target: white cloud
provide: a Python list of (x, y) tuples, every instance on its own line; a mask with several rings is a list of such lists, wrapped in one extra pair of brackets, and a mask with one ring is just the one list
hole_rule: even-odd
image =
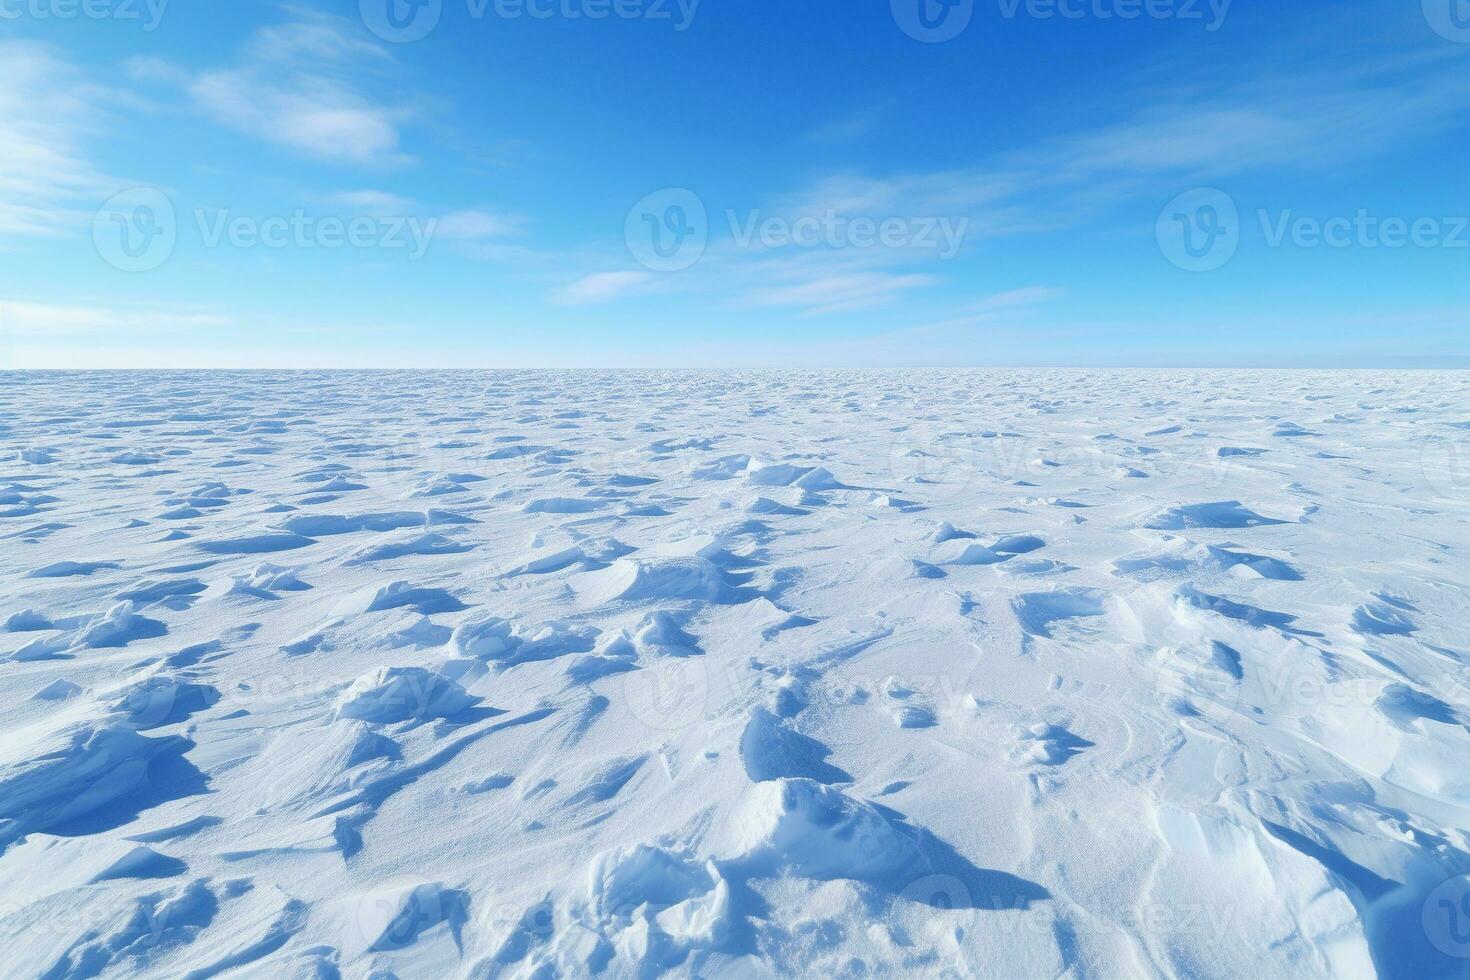
[(245, 45), (245, 53), (251, 60), (288, 62), (304, 59), (347, 62), (357, 59), (391, 61), (391, 57), (383, 48), (356, 34), (350, 22), (315, 10), (298, 6), (284, 7), (292, 19), (285, 23), (258, 29)]
[(638, 271), (617, 271), (591, 274), (559, 289), (552, 296), (553, 301), (566, 305), (582, 305), (608, 302), (647, 290), (654, 278), (650, 273)]
[(873, 132), (878, 126), (887, 108), (879, 106), (832, 120), (814, 130), (811, 137), (814, 141), (824, 143), (842, 143), (857, 140)]
[(391, 192), (374, 189), (337, 191), (321, 199), (328, 205), (383, 218), (417, 217), (427, 224), (432, 223), (432, 235), (435, 240), (460, 242), (465, 248), (472, 245), (490, 248), (496, 247), (490, 240), (513, 234), (520, 230), (524, 222), (520, 216), (503, 215), (481, 210), (460, 210), (434, 216), (434, 209), (420, 202)]
[(984, 328), (989, 336), (998, 328), (1023, 326), (1034, 322), (1035, 314), (1049, 303), (1065, 295), (1065, 289), (1043, 286), (1031, 286), (993, 294), (961, 308), (959, 315), (938, 321), (904, 328), (873, 339), (873, 343), (904, 344), (933, 343), (942, 339), (973, 338), (978, 328)]
[(150, 56), (134, 56), (124, 61), (123, 66), (128, 75), (138, 81), (186, 84), (188, 76), (180, 69), (163, 59)]
[(220, 328), (232, 325), (233, 319), (215, 313), (192, 310), (179, 310), (108, 306), (69, 305), (24, 301), (0, 300), (0, 321), (12, 335), (38, 335), (45, 336), (126, 332), (132, 333)]
[(390, 192), (369, 189), (337, 192), (327, 197), (327, 203), (348, 208), (357, 209), (370, 214), (399, 216), (408, 214), (416, 205), (410, 200)]
[[(1178, 190), (1240, 174), (1292, 168), (1304, 172), (1331, 170), (1397, 149), (1459, 122), (1470, 105), (1470, 79), (1461, 56), (1357, 61), (1350, 71), (1282, 78), (1266, 71), (1243, 84), (1213, 89), (1209, 96), (1174, 94), (1140, 106), (1114, 119), (1006, 153), (972, 168), (878, 176), (843, 174), (828, 176), (776, 200), (775, 210), (788, 215), (819, 215), (831, 211), (845, 216), (970, 218), (968, 239), (1057, 230), (1075, 225), (1121, 203), (1171, 187)], [(1112, 108), (1105, 103), (1090, 115), (1106, 118)]]
[(125, 68), (135, 80), (183, 87), (197, 110), (218, 125), (239, 131), (304, 157), (326, 163), (384, 166), (399, 165), (411, 159), (401, 151), (400, 125), (413, 114), (407, 109), (374, 97), (372, 90), (381, 82), (381, 71), (394, 63), (386, 50), (360, 37), (360, 28), (351, 21), (299, 8), (287, 8), (290, 20), (258, 30), (243, 43), (238, 64), (193, 73), (154, 57), (138, 57), (125, 62)]
[[(1120, 214), (1129, 227), (1151, 229), (1156, 208), (1147, 199), (1247, 173), (1326, 172), (1405, 147), (1454, 125), (1470, 103), (1470, 76), (1463, 71), (1465, 56), (1440, 53), (1353, 63), (1349, 69), (1284, 79), (1265, 69), (1244, 83), (1187, 93), (1175, 86), (1153, 102), (1122, 109), (1105, 101), (1080, 116), (1088, 122), (1070, 132), (998, 155), (969, 168), (881, 175), (833, 173), (735, 215), (742, 223), (777, 216), (790, 225), (801, 219), (940, 220), (963, 223), (966, 248), (996, 237), (1057, 232)], [(743, 297), (745, 304), (797, 307), (809, 313), (845, 312), (880, 305), (938, 283), (932, 256), (914, 248), (736, 247), (716, 234), (724, 230), (719, 214), (711, 210), (711, 245), (699, 265), (677, 277), (658, 280), (660, 289)], [(1061, 293), (1036, 286), (958, 307), (938, 327), (957, 329), (1019, 317)], [(857, 136), (866, 120), (858, 118), (831, 127), (830, 137)]]
[(994, 294), (972, 304), (969, 308), (972, 313), (985, 314), (1009, 312), (1043, 304), (1060, 297), (1065, 294), (1065, 290), (1053, 287), (1031, 286)]
[(194, 78), (188, 89), (198, 108), (216, 123), (263, 139), (313, 159), (328, 163), (397, 164), (405, 159), (399, 151), (398, 114), (366, 99), (348, 84), (315, 73), (299, 72), (283, 84), (271, 79), (266, 72), (254, 68), (209, 72)]
[(21, 42), (0, 42), (0, 64), (5, 65), (5, 82), (0, 87), (0, 235), (57, 234), (80, 223), (105, 196), (109, 181), (94, 169), (83, 146), (97, 127), (99, 92), (80, 71), (45, 47)]
[(936, 282), (935, 277), (919, 274), (898, 275), (883, 273), (861, 273), (812, 279), (791, 285), (769, 287), (753, 290), (746, 295), (747, 302), (758, 305), (803, 307), (812, 315), (854, 311), (884, 304), (899, 298), (909, 291)]
[(504, 236), (517, 230), (520, 224), (518, 219), (475, 210), (450, 212), (438, 220), (435, 232), (437, 238), (470, 241)]

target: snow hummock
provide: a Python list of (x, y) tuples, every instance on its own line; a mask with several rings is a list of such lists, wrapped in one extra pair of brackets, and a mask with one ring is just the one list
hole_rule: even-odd
[(383, 667), (354, 681), (342, 695), (335, 710), (335, 717), (382, 724), (453, 716), (477, 702), (458, 683), (430, 670), (419, 667)]

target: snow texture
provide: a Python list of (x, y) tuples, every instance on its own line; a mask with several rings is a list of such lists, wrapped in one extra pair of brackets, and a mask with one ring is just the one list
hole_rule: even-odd
[(1470, 954), (1470, 376), (1444, 373), (911, 371), (796, 373), (207, 373), (5, 374), (0, 396), (0, 932), (14, 977), (1309, 977), (1465, 978)]

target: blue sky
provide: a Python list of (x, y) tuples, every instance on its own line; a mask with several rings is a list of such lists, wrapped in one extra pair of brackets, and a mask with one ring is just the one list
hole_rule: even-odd
[(1470, 285), (1470, 189), (1465, 170), (1470, 107), (1470, 1), (1319, 0), (801, 0), (792, 3), (668, 0), (334, 0), (275, 5), (118, 0), (0, 0), (0, 366), (250, 366), (1311, 365), (1466, 366)]

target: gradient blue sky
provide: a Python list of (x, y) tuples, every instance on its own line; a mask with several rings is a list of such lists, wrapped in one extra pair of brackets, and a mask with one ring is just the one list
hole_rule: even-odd
[[(1070, 0), (1075, 18), (1008, 0), (801, 0), (797, 2), (620, 0), (629, 16), (587, 17), (601, 0), (539, 0), (551, 17), (505, 17), (476, 0), (443, 0), (437, 24), (418, 41), (385, 40), (367, 26), (390, 0), (227, 3), (135, 0), (87, 0), (99, 16), (68, 16), (84, 0), (0, 0), (0, 367), (246, 366), (1305, 365), (1465, 366), (1470, 363), (1470, 181), (1470, 1), (1240, 0), (1149, 0), (1160, 15), (1121, 19), (1131, 0)], [(844, 235), (811, 247), (736, 242), (728, 212), (738, 219), (898, 221), (914, 232), (934, 218), (966, 231), (953, 257), (914, 242), (858, 248)], [(686, 188), (706, 208), (708, 247), (689, 268), (666, 272), (640, 265), (635, 203), (664, 188)], [(1219, 269), (1186, 271), (1157, 232), (1179, 194), (1217, 188), (1238, 210), (1238, 245)], [(129, 271), (106, 236), (158, 194), (174, 209), (172, 249)], [(1357, 218), (1421, 223), (1419, 244), (1356, 229), (1335, 246), (1271, 239), (1267, 224)], [(321, 229), (356, 219), (380, 238), (408, 220), (429, 233), (424, 254), (384, 244), (337, 248)], [(308, 229), (279, 246), (209, 239), (221, 216), (251, 225), (298, 216)], [(943, 42), (909, 36), (917, 3), (933, 16), (970, 16), (962, 32)]]

